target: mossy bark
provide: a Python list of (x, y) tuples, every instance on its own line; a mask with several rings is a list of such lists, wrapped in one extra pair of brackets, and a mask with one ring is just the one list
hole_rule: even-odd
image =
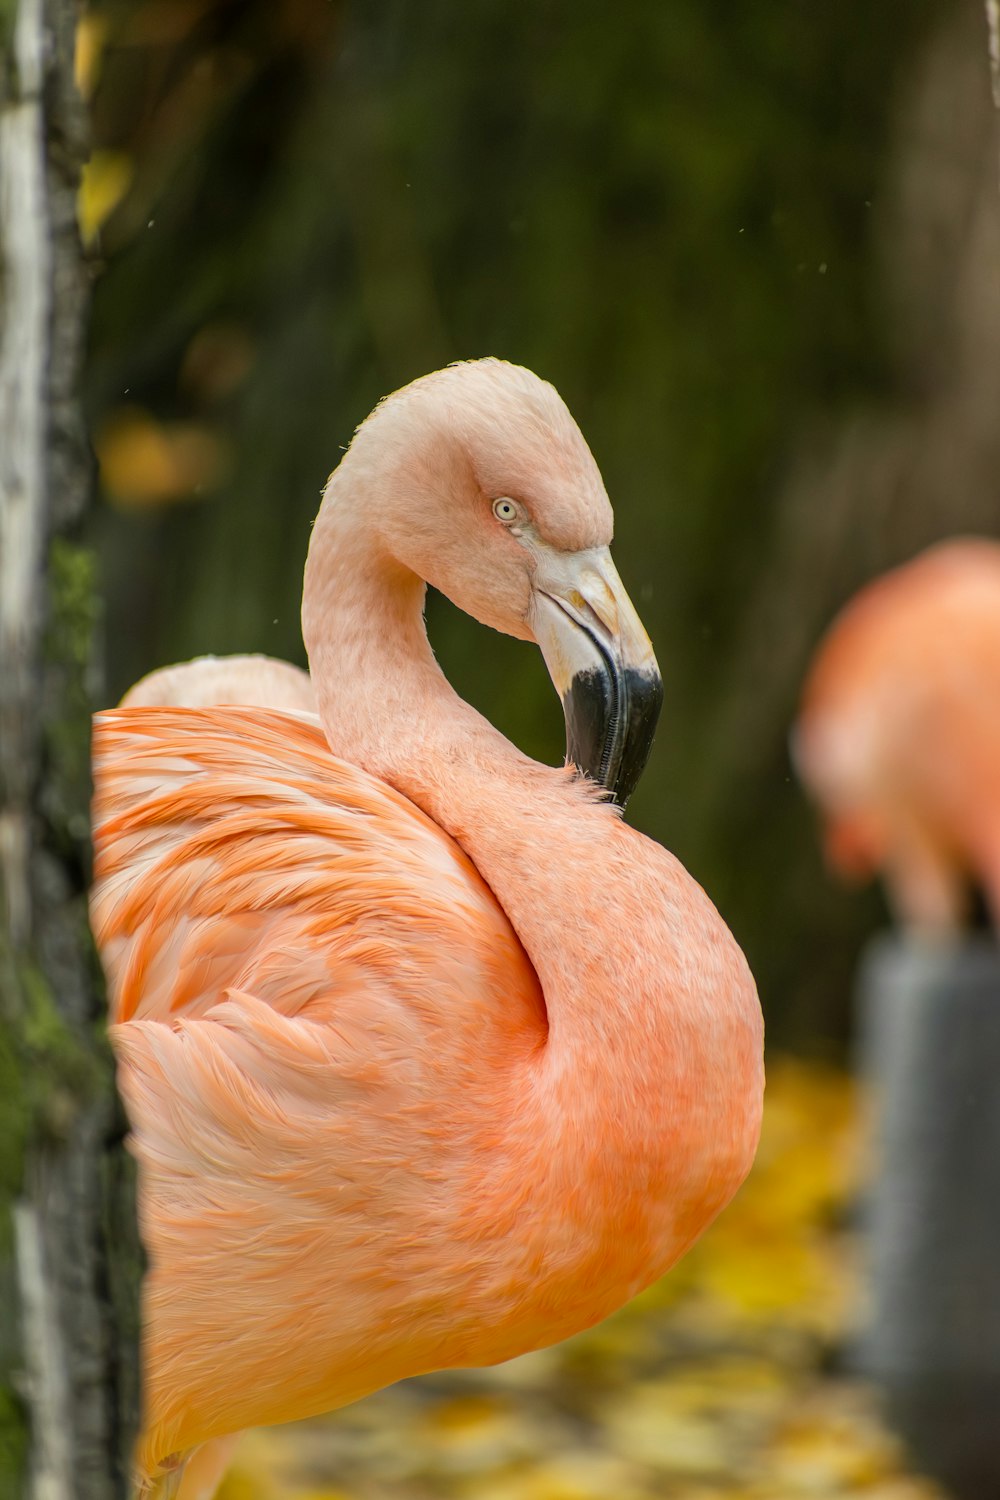
[(137, 1407), (137, 1292), (141, 1260), (135, 1224), (133, 1181), (106, 1037), (102, 983), (87, 924), (86, 893), (89, 874), (89, 750), (96, 591), (91, 558), (74, 540), (90, 488), (90, 462), (80, 423), (77, 394), (87, 284), (76, 233), (74, 203), (85, 137), (71, 72), (76, 13), (72, 0), (4, 0), (0, 44), (0, 1458), (0, 1496), (48, 1500), (107, 1500), (124, 1496)]

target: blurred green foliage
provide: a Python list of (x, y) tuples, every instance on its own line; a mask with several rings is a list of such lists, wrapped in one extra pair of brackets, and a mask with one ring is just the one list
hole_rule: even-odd
[[(494, 353), (528, 365), (555, 382), (590, 440), (617, 511), (619, 568), (657, 646), (668, 692), (658, 746), (630, 816), (676, 851), (714, 897), (750, 956), (769, 1020), (786, 1039), (820, 1045), (842, 1036), (852, 951), (877, 907), (831, 891), (819, 869), (811, 817), (792, 781), (785, 748), (795, 683), (781, 682), (742, 757), (738, 719), (725, 745), (715, 737), (758, 575), (771, 547), (776, 503), (791, 447), (809, 423), (889, 390), (891, 374), (871, 263), (871, 207), (882, 187), (895, 82), (939, 6), (936, 0), (744, 0), (634, 0), (615, 8), (588, 2), (345, 5), (339, 0), (104, 0), (90, 12), (102, 29), (93, 103), (97, 148), (128, 157), (128, 189), (101, 229), (88, 396), (97, 443), (118, 409), (135, 404), (161, 423), (199, 423), (223, 454), (203, 492), (181, 503), (105, 507), (97, 536), (107, 568), (110, 676), (116, 693), (151, 666), (208, 651), (259, 650), (302, 661), (297, 615), (302, 563), (321, 486), (356, 424), (383, 393), (448, 360)], [(529, 752), (556, 761), (562, 750), (560, 711), (534, 652), (484, 636), (441, 601), (431, 602), (431, 635), (454, 684)]]

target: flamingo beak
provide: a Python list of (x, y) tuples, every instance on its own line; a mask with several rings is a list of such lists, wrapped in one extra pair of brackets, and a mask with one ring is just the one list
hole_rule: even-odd
[(539, 557), (529, 621), (563, 705), (567, 737), (567, 760), (608, 790), (623, 808), (638, 782), (649, 755), (663, 697), (662, 682), (651, 644), (606, 547), (573, 554), (548, 551)]

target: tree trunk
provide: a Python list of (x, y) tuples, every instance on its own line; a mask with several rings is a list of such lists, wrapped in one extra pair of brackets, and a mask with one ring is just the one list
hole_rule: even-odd
[(133, 1187), (104, 1029), (104, 996), (85, 916), (89, 847), (89, 708), (95, 611), (92, 559), (73, 539), (89, 490), (90, 466), (75, 398), (87, 292), (73, 213), (85, 135), (72, 75), (75, 10), (72, 0), (0, 0), (0, 915), (0, 1495), (38, 1500), (108, 1500), (125, 1495), (137, 1404), (136, 1314), (140, 1256), (135, 1228)]

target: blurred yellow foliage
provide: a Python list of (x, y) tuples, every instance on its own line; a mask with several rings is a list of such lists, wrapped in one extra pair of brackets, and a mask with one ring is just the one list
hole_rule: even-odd
[(524, 1357), (496, 1370), (445, 1374), (393, 1388), (321, 1421), (247, 1435), (219, 1500), (655, 1500), (848, 1500), (935, 1500), (935, 1487), (908, 1474), (897, 1443), (881, 1423), (874, 1397), (862, 1386), (822, 1375), (827, 1350), (843, 1337), (852, 1304), (851, 1243), (842, 1226), (860, 1172), (856, 1090), (840, 1072), (788, 1059), (771, 1060), (763, 1136), (756, 1166), (737, 1199), (674, 1272), (607, 1322), (562, 1346)]
[(101, 228), (127, 193), (133, 180), (134, 166), (132, 159), (127, 153), (115, 151), (95, 151), (84, 168), (77, 197), (77, 218), (83, 242), (89, 245), (94, 242)]
[(108, 27), (107, 17), (89, 8), (82, 16), (77, 27), (75, 42), (74, 69), (75, 82), (83, 98), (87, 101), (92, 97), (100, 77), (101, 66)]
[(215, 488), (224, 478), (228, 465), (228, 451), (221, 437), (206, 425), (188, 422), (161, 423), (137, 405), (117, 408), (96, 433), (94, 441), (100, 467), (102, 487), (112, 501), (125, 509), (147, 508), (184, 499), (191, 499)]

